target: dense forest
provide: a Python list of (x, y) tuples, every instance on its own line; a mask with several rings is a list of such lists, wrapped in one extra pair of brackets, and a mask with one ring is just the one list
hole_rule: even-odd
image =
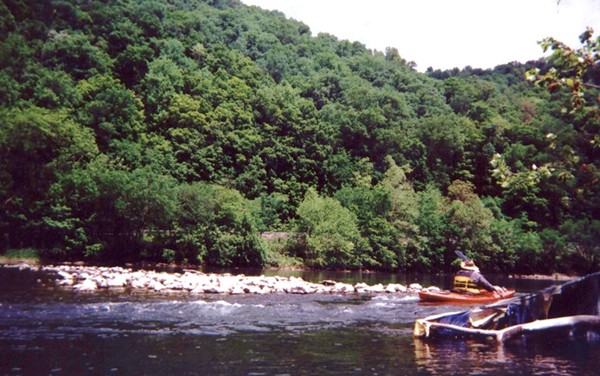
[[(393, 47), (380, 52), (328, 34), (312, 35), (310, 28), (277, 12), (246, 6), (236, 0), (39, 0), (3, 0), (0, 7), (0, 252), (33, 248), (45, 259), (119, 263), (145, 260), (219, 266), (269, 266), (433, 272), (453, 269), (456, 249), (471, 255), (485, 271), (528, 273), (541, 272), (586, 273), (600, 269), (600, 121), (597, 101), (600, 70), (596, 59), (588, 69), (560, 77), (553, 63), (569, 62), (568, 48), (551, 39), (543, 48), (554, 51), (557, 58), (501, 65), (491, 70), (468, 68), (420, 73)], [(600, 49), (589, 31), (586, 40), (598, 59)]]

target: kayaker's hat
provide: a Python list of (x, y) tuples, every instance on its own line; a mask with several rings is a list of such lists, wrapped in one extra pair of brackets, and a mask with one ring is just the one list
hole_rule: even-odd
[(468, 270), (479, 271), (479, 268), (474, 264), (473, 260), (469, 260), (471, 259), (464, 261), (462, 261), (460, 265), (461, 267), (462, 268)]

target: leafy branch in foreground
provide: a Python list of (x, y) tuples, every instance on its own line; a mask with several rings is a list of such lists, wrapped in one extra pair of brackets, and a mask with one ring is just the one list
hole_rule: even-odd
[(552, 93), (567, 90), (570, 94), (561, 112), (566, 115), (578, 115), (587, 119), (594, 124), (586, 128), (592, 139), (590, 142), (597, 148), (600, 144), (600, 56), (600, 37), (593, 38), (594, 30), (588, 27), (579, 37), (582, 46), (578, 49), (570, 47), (565, 44), (551, 37), (543, 39), (540, 44), (544, 52), (552, 50), (552, 54), (548, 57), (549, 69), (543, 71), (538, 68), (530, 70), (526, 73), (526, 78), (536, 85), (545, 87)]
[[(544, 52), (551, 50), (552, 54), (548, 58), (548, 67), (541, 69), (537, 67), (527, 71), (525, 75), (527, 80), (540, 87), (546, 87), (551, 94), (568, 93), (568, 98), (560, 111), (569, 123), (575, 123), (590, 141), (594, 148), (600, 147), (600, 84), (600, 37), (593, 38), (594, 30), (588, 27), (586, 31), (579, 36), (582, 46), (578, 49), (573, 48), (551, 37), (546, 38), (539, 42)], [(506, 163), (502, 155), (496, 153), (490, 162), (492, 167), (492, 175), (504, 189), (520, 180), (524, 184), (537, 185), (542, 177), (548, 177), (557, 171), (563, 181), (572, 177), (572, 171), (578, 167), (581, 160), (571, 152), (563, 155), (560, 161), (556, 161), (539, 166), (533, 165), (528, 171), (512, 172)], [(546, 140), (550, 149), (555, 149), (557, 135), (553, 133), (547, 133)]]
[[(578, 37), (583, 46), (577, 50), (551, 37), (546, 38), (539, 43), (544, 51), (553, 50), (548, 59), (551, 66), (544, 74), (538, 67), (527, 72), (527, 79), (540, 86), (547, 87), (549, 91), (554, 92), (564, 88), (570, 90), (571, 94), (570, 109), (565, 109), (565, 111), (578, 109), (591, 102), (591, 94), (586, 90), (599, 90), (600, 86), (595, 81), (599, 78), (600, 50), (600, 37), (593, 39), (593, 28), (588, 29)], [(596, 96), (596, 108), (599, 103)]]

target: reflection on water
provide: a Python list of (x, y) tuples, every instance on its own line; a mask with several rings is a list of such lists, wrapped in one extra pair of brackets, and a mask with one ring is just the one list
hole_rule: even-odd
[(2, 353), (11, 355), (7, 361), (10, 368), (0, 365), (0, 374), (53, 374), (82, 375), (86, 374), (169, 375), (380, 375), (392, 374), (411, 375), (417, 374), (409, 337), (373, 332), (360, 327), (335, 330), (322, 330), (299, 333), (243, 333), (225, 336), (175, 335), (151, 335), (135, 334), (124, 336), (90, 335), (60, 340), (42, 339), (33, 344), (11, 341), (0, 343)]
[[(0, 375), (69, 375), (100, 374), (193, 375), (319, 375), (522, 374), (595, 374), (600, 354), (598, 345), (577, 346), (540, 343), (514, 344), (502, 346), (467, 341), (427, 343), (412, 338), (412, 329), (415, 319), (434, 314), (462, 309), (456, 306), (420, 305), (416, 296), (391, 294), (363, 295), (224, 295), (159, 294), (122, 292), (75, 293), (67, 289), (52, 288), (48, 276), (29, 271), (0, 269)], [(310, 273), (301, 277), (311, 281), (330, 279), (348, 282), (441, 284), (446, 277), (435, 276), (429, 278), (378, 273)]]
[(431, 342), (415, 339), (415, 361), (419, 369), (426, 370), (432, 374), (446, 375), (456, 373), (497, 374), (563, 375), (597, 375), (600, 364), (600, 346), (596, 344), (565, 342), (548, 343), (541, 341), (534, 343), (516, 343), (503, 345), (492, 343), (485, 343), (469, 340), (452, 341), (446, 340)]

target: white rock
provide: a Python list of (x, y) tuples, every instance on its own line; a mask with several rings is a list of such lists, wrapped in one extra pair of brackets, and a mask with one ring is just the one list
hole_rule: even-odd
[(65, 271), (61, 270), (60, 270), (56, 273), (63, 279), (73, 280), (73, 276)]
[(392, 293), (401, 292), (406, 292), (407, 290), (408, 289), (404, 286), (400, 284), (388, 284), (386, 288), (386, 292)]
[(113, 288), (117, 288), (124, 287), (128, 285), (129, 279), (126, 274), (117, 274), (112, 276), (112, 278), (108, 279), (107, 280), (108, 287)]
[(90, 278), (95, 282), (98, 287), (98, 288), (105, 289), (109, 287), (106, 279), (98, 276), (97, 276), (93, 278)]
[(355, 284), (354, 288), (356, 292), (361, 293), (367, 292), (367, 290), (369, 287), (370, 286), (363, 282), (362, 282)]
[(382, 293), (386, 292), (386, 291), (385, 287), (381, 284), (377, 284), (377, 285), (370, 286), (367, 290), (367, 292), (374, 293)]
[(61, 279), (56, 281), (56, 284), (60, 286), (69, 286), (74, 284), (74, 280), (72, 279)]
[(85, 279), (80, 283), (74, 286), (73, 287), (74, 290), (81, 291), (94, 291), (98, 289), (97, 283), (90, 279)]
[(351, 284), (341, 283), (336, 283), (332, 291), (340, 293), (351, 293), (356, 291), (355, 286), (349, 285)]
[(244, 292), (250, 294), (258, 294), (262, 291), (260, 287), (259, 287), (255, 285), (249, 284), (244, 286)]
[(258, 293), (261, 294), (269, 294), (274, 292), (274, 291), (271, 287), (267, 286), (263, 286)]
[(237, 285), (230, 290), (230, 294), (234, 295), (238, 295), (243, 294), (245, 293), (244, 289), (241, 286)]
[(302, 285), (298, 285), (292, 286), (289, 292), (293, 294), (311, 294), (316, 292), (317, 290), (316, 288), (310, 285), (306, 284)]
[(408, 288), (404, 285), (398, 284), (397, 287), (397, 292), (404, 293), (408, 292)]
[(204, 294), (205, 292), (201, 285), (197, 285), (195, 288), (190, 291), (190, 293), (195, 294)]
[(73, 285), (74, 283), (74, 276), (69, 273), (65, 271), (61, 270), (60, 270), (56, 273), (62, 278), (56, 281), (59, 286)]
[(188, 275), (189, 276), (184, 275), (181, 279), (180, 282), (182, 286), (183, 289), (190, 291), (194, 289), (198, 284), (198, 280), (197, 277)]
[(228, 293), (228, 290), (224, 290), (220, 287), (218, 286), (203, 286), (202, 288), (205, 293), (215, 294), (219, 294)]
[[(279, 276), (269, 277), (261, 276), (251, 277), (242, 275), (220, 274), (206, 274), (193, 270), (187, 270), (183, 273), (172, 273), (149, 271), (134, 270), (118, 267), (111, 268), (103, 267), (88, 267), (76, 265), (62, 265), (60, 266), (44, 266), (41, 270), (52, 270), (58, 274), (56, 285), (74, 285), (74, 289), (91, 291), (100, 288), (117, 288), (130, 287), (134, 289), (181, 291), (196, 293), (235, 294), (244, 294), (292, 293), (297, 294), (328, 293), (412, 293), (424, 289), (420, 284), (414, 283), (407, 287), (400, 284), (389, 284), (385, 286), (381, 284), (370, 286), (363, 282), (353, 285), (331, 281), (325, 281), (321, 283), (313, 283), (305, 281), (298, 277), (283, 277)], [(428, 290), (436, 290), (432, 285)]]
[(149, 279), (145, 277), (140, 277), (142, 278), (132, 278), (130, 282), (130, 284), (131, 288), (136, 289), (144, 289), (149, 285), (150, 281)]
[(163, 284), (156, 280), (150, 280), (148, 284), (148, 288), (152, 289), (156, 291), (161, 291), (165, 289), (166, 288)]

